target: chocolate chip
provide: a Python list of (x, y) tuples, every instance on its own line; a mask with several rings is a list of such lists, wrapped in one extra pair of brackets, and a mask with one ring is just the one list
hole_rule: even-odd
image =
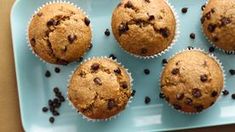
[(69, 34), (67, 38), (69, 42), (71, 45), (77, 38), (77, 36), (73, 34), (70, 35)]
[(94, 78), (93, 82), (94, 80), (95, 84), (100, 85), (102, 85), (102, 82), (100, 78), (98, 77), (97, 77), (95, 78)]
[(87, 26), (89, 26), (90, 22), (90, 20), (86, 17), (85, 16), (84, 21)]
[(35, 38), (32, 38), (30, 41), (31, 45), (34, 47), (36, 45), (36, 41)]
[(50, 98), (48, 101), (48, 105), (51, 106), (53, 105), (53, 102)]
[(189, 49), (187, 50), (190, 50), (195, 49), (193, 48), (195, 47), (191, 46), (186, 47)]
[(150, 3), (150, 0), (145, 0), (145, 2)]
[(43, 107), (42, 110), (43, 112), (47, 112), (48, 110), (48, 108), (47, 107)]
[(230, 55), (234, 54), (233, 53), (232, 51), (225, 51), (225, 54)]
[(86, 75), (87, 74), (83, 71), (82, 70), (79, 74), (80, 77), (84, 78)]
[(213, 46), (209, 48), (209, 52), (211, 52), (211, 53), (215, 51), (215, 48)]
[(144, 103), (145, 101), (145, 104), (149, 104), (151, 101), (150, 97), (146, 96), (145, 99)]
[(54, 93), (56, 93), (60, 92), (58, 87), (56, 87), (53, 89)]
[(212, 38), (213, 43), (214, 42), (218, 42), (219, 38), (215, 36), (213, 37)]
[(50, 123), (54, 123), (55, 120), (54, 117), (50, 117), (49, 120)]
[(128, 86), (127, 82), (122, 82), (121, 85), (122, 88), (124, 89), (128, 88)]
[(229, 94), (229, 91), (225, 89), (225, 90), (222, 91), (223, 95), (225, 96)]
[(205, 14), (205, 17), (209, 20), (211, 17), (211, 13), (209, 12)]
[(177, 104), (173, 104), (174, 109), (179, 110), (181, 109), (181, 106)]
[(203, 11), (205, 9), (206, 5), (205, 4), (201, 6), (201, 10)]
[(204, 74), (200, 76), (200, 80), (203, 82), (206, 82), (208, 80), (208, 76), (205, 74)]
[(168, 28), (160, 28), (159, 32), (160, 32), (161, 35), (165, 38), (167, 38), (168, 37), (170, 33)]
[(159, 98), (162, 99), (166, 98), (165, 97), (165, 96), (161, 91), (159, 94)]
[(182, 100), (184, 97), (184, 93), (179, 93), (177, 94), (176, 95), (176, 99), (178, 100)]
[(146, 48), (141, 48), (140, 51), (141, 54), (146, 54), (148, 51), (148, 49)]
[(60, 115), (59, 112), (55, 111), (52, 112), (53, 116), (59, 116)]
[(189, 8), (185, 7), (181, 9), (182, 14), (183, 13), (187, 13), (188, 9)]
[(59, 67), (55, 67), (54, 71), (57, 73), (60, 73), (60, 68)]
[(93, 44), (91, 43), (88, 48), (88, 50), (91, 50), (93, 46)]
[(221, 25), (219, 26), (225, 26), (230, 23), (231, 23), (231, 22), (230, 18), (223, 17), (220, 21), (221, 21)]
[(114, 61), (117, 57), (113, 54), (111, 54), (110, 53), (109, 58), (112, 58)]
[(235, 75), (235, 70), (234, 69), (230, 69), (229, 71), (230, 75)]
[(115, 73), (120, 75), (121, 73), (121, 72), (120, 68), (118, 68), (114, 70)]
[(211, 93), (211, 97), (216, 97), (218, 94), (218, 92), (214, 91)]
[(204, 108), (204, 106), (202, 105), (197, 105), (199, 106), (195, 106), (195, 108), (197, 112), (201, 112)]
[(54, 19), (50, 19), (47, 23), (48, 28), (49, 27), (55, 25), (56, 21)]
[(150, 15), (148, 20), (151, 21), (155, 19), (154, 15)]
[(47, 70), (45, 73), (45, 77), (49, 78), (51, 75), (50, 71)]
[(195, 33), (191, 33), (190, 36), (191, 39), (195, 39), (196, 35), (195, 37)]
[(110, 32), (109, 29), (106, 29), (104, 33), (105, 33), (106, 36), (110, 36)]
[(212, 33), (213, 32), (215, 31), (216, 27), (216, 26), (217, 25), (213, 24), (210, 23), (207, 28), (208, 31)]
[(131, 94), (131, 96), (134, 96), (136, 92), (136, 90), (133, 90)]
[(177, 75), (179, 72), (179, 68), (175, 68), (170, 72), (174, 75)]
[(59, 99), (60, 102), (64, 102), (65, 100), (64, 96), (60, 96)]
[(193, 88), (195, 89), (192, 89), (192, 93), (193, 97), (198, 98), (200, 98), (202, 96), (201, 91), (201, 90), (197, 88)]
[(124, 6), (126, 8), (132, 8), (133, 10), (134, 7), (132, 3), (130, 2), (132, 1), (128, 1)]
[(109, 101), (108, 99), (108, 109), (111, 110), (116, 106), (116, 105), (115, 101), (110, 99)]
[(40, 17), (44, 14), (42, 12), (38, 12), (37, 15), (38, 16)]
[(100, 67), (101, 66), (97, 63), (93, 63), (91, 66), (91, 70), (93, 71), (97, 71)]
[(193, 100), (190, 98), (185, 98), (184, 103), (188, 105), (192, 105)]
[(118, 28), (119, 30), (119, 34), (120, 36), (125, 33), (129, 30), (129, 28), (126, 22), (126, 25), (125, 23), (121, 23)]
[(164, 65), (168, 63), (167, 59), (162, 59), (162, 65)]
[(151, 74), (150, 73), (150, 70), (148, 69), (144, 69), (144, 73), (147, 75)]
[(53, 101), (53, 103), (58, 103), (60, 101), (56, 98), (54, 98)]
[(232, 99), (235, 99), (235, 93), (234, 93), (231, 95)]
[(215, 8), (212, 8), (211, 11), (211, 13), (215, 13)]

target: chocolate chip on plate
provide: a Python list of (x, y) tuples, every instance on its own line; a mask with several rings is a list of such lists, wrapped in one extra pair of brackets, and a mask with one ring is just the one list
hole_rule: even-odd
[(195, 37), (195, 33), (191, 33), (190, 36), (191, 39), (195, 39), (196, 35)]
[(90, 20), (86, 17), (85, 16), (84, 21), (87, 26), (89, 26), (90, 22)]
[(146, 96), (145, 99), (144, 103), (145, 101), (145, 104), (149, 104), (151, 101), (150, 97)]
[(182, 14), (183, 13), (187, 13), (188, 9), (189, 8), (185, 7), (181, 9)]
[(147, 75), (151, 74), (150, 73), (150, 70), (148, 69), (144, 69), (144, 73)]
[(111, 54), (110, 53), (109, 58), (112, 58), (114, 61), (117, 57), (113, 54)]
[(195, 47), (191, 46), (186, 47), (189, 49), (187, 50), (190, 50), (195, 49), (193, 48)]
[(161, 91), (159, 94), (159, 98), (162, 99), (166, 98), (165, 97), (165, 96)]
[(229, 91), (225, 89), (225, 90), (222, 91), (223, 95), (225, 96), (229, 94)]
[(164, 65), (168, 63), (167, 59), (162, 59), (162, 65)]
[(60, 68), (59, 67), (55, 67), (54, 71), (57, 73), (60, 73)]
[(106, 29), (104, 33), (105, 33), (106, 36), (110, 36), (110, 32), (109, 29)]
[(131, 96), (135, 96), (136, 90), (133, 90), (131, 94)]
[(206, 5), (205, 4), (201, 6), (201, 10), (203, 11), (205, 9)]
[(215, 49), (212, 45), (209, 49), (209, 53), (210, 51), (211, 53), (215, 51)]
[(50, 117), (49, 120), (50, 123), (54, 123), (55, 120), (54, 117)]
[(235, 99), (235, 93), (234, 93), (231, 95), (232, 99)]
[(51, 75), (50, 71), (47, 70), (45, 73), (45, 77), (49, 78)]
[(235, 75), (235, 70), (234, 69), (230, 69), (229, 72), (231, 75)]
[(42, 110), (43, 112), (47, 112), (48, 110), (48, 108), (47, 107), (43, 107)]

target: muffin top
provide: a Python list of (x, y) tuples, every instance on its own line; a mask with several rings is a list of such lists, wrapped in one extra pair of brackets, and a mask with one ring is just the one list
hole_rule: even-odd
[(191, 113), (200, 112), (204, 109), (208, 108), (214, 103), (220, 94), (224, 84), (223, 72), (219, 64), (211, 57), (204, 53), (200, 51), (194, 50), (188, 50), (190, 51), (185, 51), (178, 54), (169, 60), (163, 71), (161, 78), (161, 91), (165, 96), (166, 101), (173, 105), (175, 109)]
[(28, 35), (31, 46), (34, 52), (41, 58), (47, 62), (55, 64), (68, 64), (68, 63), (79, 59), (88, 49), (90, 45), (91, 39), (91, 34), (90, 21), (81, 10), (72, 5), (65, 3), (52, 3), (54, 4), (49, 4), (41, 8), (38, 13), (34, 15), (30, 23), (28, 30)]
[(104, 58), (94, 58), (87, 61), (80, 65), (73, 74), (69, 84), (68, 93), (68, 98), (77, 109), (77, 110), (87, 117), (93, 119), (106, 119), (111, 117), (117, 114), (123, 110), (128, 102), (131, 95), (132, 88), (131, 87), (131, 81), (129, 76), (126, 70), (122, 66), (110, 59)]
[(120, 4), (116, 8), (113, 13), (112, 18), (112, 30), (115, 37), (123, 49), (131, 53), (142, 56), (151, 56), (159, 53), (167, 48), (171, 44), (175, 34), (176, 26), (176, 21), (173, 13), (171, 9), (168, 5), (164, 0), (122, 0)]
[(211, 41), (218, 47), (226, 51), (235, 51), (235, 7), (235, 1), (233, 0), (209, 0), (203, 12), (203, 17), (202, 15), (201, 21), (203, 28), (203, 30), (205, 34), (208, 38)]

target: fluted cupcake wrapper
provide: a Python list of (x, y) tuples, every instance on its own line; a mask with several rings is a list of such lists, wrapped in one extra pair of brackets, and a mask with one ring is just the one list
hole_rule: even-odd
[[(128, 54), (137, 58), (142, 59), (151, 59), (162, 56), (164, 54), (170, 50), (176, 43), (179, 37), (180, 33), (180, 24), (178, 14), (177, 14), (175, 9), (174, 6), (169, 3), (168, 0), (166, 0), (164, 1), (168, 4), (172, 11), (174, 15), (176, 22), (176, 27), (175, 34), (174, 38), (169, 46), (164, 50), (159, 53), (155, 54), (156, 55), (147, 56), (143, 56), (139, 55), (129, 52), (123, 48), (120, 44), (118, 44), (120, 48)], [(118, 40), (115, 39), (116, 43), (118, 43), (120, 43), (116, 41)]]
[[(128, 107), (129, 107), (130, 103), (132, 102), (133, 96), (130, 96), (130, 97), (126, 105), (124, 110), (119, 112), (118, 114), (110, 117), (106, 119), (92, 119), (86, 116), (82, 113), (77, 110), (77, 108), (76, 108), (68, 97), (68, 92), (67, 90), (67, 95), (66, 99), (68, 100), (69, 104), (72, 108), (74, 110), (84, 119), (86, 119), (88, 121), (96, 122), (105, 121), (109, 121), (116, 118)], [(125, 69), (127, 74), (128, 74), (130, 81), (130, 83), (132, 90), (133, 93), (133, 79), (130, 72), (129, 72), (127, 68), (126, 68), (119, 62), (115, 59), (115, 60), (112, 59), (105, 56), (101, 56), (99, 57), (93, 57), (86, 59), (82, 62), (73, 70), (69, 76), (67, 83), (67, 89), (69, 88), (69, 84), (71, 79), (72, 79), (72, 75), (74, 74), (78, 67), (84, 63), (93, 59), (108, 59), (118, 64)]]
[[(215, 45), (214, 42), (211, 41), (206, 35), (203, 29), (203, 24), (201, 24), (201, 31), (206, 39), (212, 46), (220, 51), (221, 51), (226, 54), (235, 54), (235, 51), (227, 51)], [(208, 1), (206, 1), (205, 6), (209, 3), (208, 2)], [(203, 15), (203, 10), (201, 13), (201, 18)], [(206, 8), (207, 7), (205, 7), (205, 8)]]
[[(169, 60), (175, 56), (183, 52), (188, 51), (199, 51), (205, 53), (210, 57), (216, 61), (222, 71), (223, 75), (223, 80), (224, 84), (222, 89), (221, 90), (220, 96), (216, 99), (216, 102), (221, 98), (222, 92), (226, 86), (226, 77), (225, 73), (224, 68), (221, 62), (214, 54), (210, 53), (207, 52), (202, 49), (198, 48), (193, 48), (191, 49), (186, 49), (179, 51), (170, 57), (169, 57), (168, 61)], [(187, 112), (180, 110), (176, 110), (173, 105), (169, 103), (166, 99), (164, 99), (167, 104), (172, 108), (177, 111), (184, 114), (191, 115), (195, 115), (200, 113), (212, 107), (208, 107), (207, 109), (204, 109), (200, 112)], [(160, 93), (164, 93), (161, 90), (161, 78), (166, 65), (168, 64), (164, 65), (160, 74), (159, 85), (160, 89)]]
[[(54, 4), (57, 3), (62, 3), (69, 4), (75, 7), (81, 11), (82, 11), (84, 15), (88, 18), (89, 18), (89, 17), (85, 11), (75, 4), (69, 1), (63, 0), (52, 0), (54, 1), (50, 1), (46, 3), (45, 3), (36, 9), (30, 19), (29, 19), (25, 33), (26, 33), (25, 35), (28, 48), (31, 50), (32, 54), (33, 54), (41, 61), (46, 64), (52, 64), (54, 63), (50, 63), (41, 58), (40, 56), (36, 54), (32, 47), (30, 43), (29, 36), (29, 27), (34, 15), (35, 15), (44, 7), (48, 5)], [(91, 25), (92, 21), (89, 25), (91, 29), (91, 32), (93, 32), (92, 23)], [(93, 37), (91, 35), (91, 43), (90, 41), (91, 45), (93, 41)], [(88, 49), (84, 54), (83, 56), (87, 55), (85, 54), (91, 49)], [(58, 64), (53, 64), (56, 65), (60, 65)]]

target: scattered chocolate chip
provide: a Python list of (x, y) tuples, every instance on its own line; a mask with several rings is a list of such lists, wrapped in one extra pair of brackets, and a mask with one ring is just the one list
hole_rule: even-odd
[(60, 102), (64, 102), (65, 100), (66, 99), (62, 96), (60, 96), (59, 99)]
[(184, 93), (179, 93), (177, 94), (176, 95), (176, 99), (178, 100), (182, 100), (184, 97)]
[(43, 112), (47, 112), (48, 110), (48, 108), (47, 107), (43, 107), (42, 110)]
[(37, 15), (38, 16), (40, 17), (44, 14), (42, 12), (38, 12)]
[(232, 99), (235, 99), (235, 93), (234, 93), (231, 95)]
[(170, 32), (168, 28), (160, 28), (159, 32), (160, 32), (161, 35), (165, 38), (167, 38), (169, 36)]
[(193, 100), (190, 98), (185, 98), (184, 103), (188, 105), (192, 105)]
[(206, 5), (205, 4), (201, 6), (201, 10), (203, 11), (205, 9)]
[(193, 97), (198, 98), (200, 98), (202, 96), (201, 91), (201, 90), (197, 88), (193, 88), (195, 89), (192, 89), (192, 93)]
[(191, 46), (186, 47), (189, 49), (187, 50), (190, 50), (195, 49), (193, 48), (195, 47)]
[(213, 46), (209, 48), (209, 52), (211, 52), (211, 53), (215, 51), (215, 48)]
[(225, 90), (222, 91), (223, 95), (225, 96), (229, 94), (229, 91), (225, 89)]
[(131, 94), (131, 96), (134, 96), (136, 92), (136, 90), (133, 90)]
[(225, 51), (225, 54), (230, 55), (234, 54), (233, 53), (232, 51)]
[(100, 67), (101, 66), (97, 63), (93, 63), (91, 66), (91, 70), (93, 71), (97, 71)]
[(128, 88), (128, 86), (127, 82), (122, 82), (121, 85), (122, 88), (124, 89)]
[(235, 75), (235, 70), (234, 69), (230, 69), (229, 71), (230, 75)]
[(116, 106), (116, 105), (115, 101), (110, 99), (109, 101), (108, 99), (108, 109), (111, 110)]
[(170, 72), (174, 75), (177, 75), (179, 72), (179, 68), (175, 68)]
[(36, 41), (35, 38), (32, 38), (30, 41), (31, 45), (34, 47), (36, 45)]
[(69, 42), (71, 45), (77, 38), (77, 36), (73, 34), (70, 35), (69, 34), (67, 38)]
[(50, 71), (47, 70), (45, 73), (45, 77), (49, 78), (51, 75)]
[(222, 17), (223, 18), (219, 21), (221, 21), (221, 25), (219, 26), (225, 26), (230, 23), (231, 23), (231, 22), (230, 18)]
[(182, 14), (183, 13), (187, 13), (188, 9), (189, 8), (185, 7), (181, 9)]
[(111, 54), (110, 53), (109, 58), (112, 58), (114, 61), (117, 57), (113, 54)]
[(49, 120), (50, 123), (54, 123), (55, 120), (54, 117), (50, 117)]
[(173, 104), (174, 109), (179, 110), (181, 109), (181, 106), (176, 104)]
[(109, 29), (106, 29), (105, 31), (105, 35), (108, 36), (110, 36), (110, 32)]
[(213, 24), (210, 23), (207, 28), (208, 31), (212, 33), (213, 32), (215, 31), (216, 27), (216, 26), (217, 25)]
[(51, 106), (53, 105), (53, 102), (50, 98), (48, 101), (48, 105)]
[(149, 104), (151, 101), (150, 97), (146, 96), (145, 99), (145, 104)]
[(125, 23), (121, 23), (118, 28), (119, 30), (119, 34), (120, 36), (125, 33), (129, 30), (129, 28), (126, 22), (126, 25)]
[(197, 112), (201, 112), (204, 108), (204, 106), (202, 105), (197, 105), (199, 106), (195, 106), (195, 108)]
[(96, 77), (96, 79), (95, 77), (93, 81), (96, 83), (94, 84), (102, 85), (102, 82), (100, 78), (99, 77)]
[(134, 8), (133, 3), (132, 5), (131, 1), (129, 1), (123, 6), (126, 8)]
[(148, 51), (148, 49), (146, 48), (141, 48), (140, 50), (141, 54), (146, 54)]
[(60, 68), (59, 67), (55, 67), (54, 71), (57, 73), (60, 73)]
[(214, 91), (211, 93), (211, 97), (216, 97), (218, 94), (218, 92)]
[(168, 63), (167, 59), (162, 59), (162, 65), (164, 65)]
[(115, 73), (120, 75), (121, 73), (121, 72), (120, 68), (118, 68), (114, 70)]
[(60, 92), (58, 87), (56, 87), (53, 89), (54, 93), (56, 93)]
[(150, 70), (148, 69), (144, 69), (144, 73), (147, 75), (151, 74), (150, 73)]
[(150, 0), (145, 0), (145, 2), (150, 3)]
[(56, 21), (54, 19), (50, 19), (47, 23), (48, 28), (49, 27), (55, 25)]
[(196, 35), (195, 37), (195, 33), (191, 33), (190, 36), (191, 39), (195, 39)]
[(89, 26), (90, 22), (90, 20), (86, 17), (85, 16), (84, 21), (87, 26)]
[(166, 98), (165, 97), (165, 96), (161, 91), (159, 94), (159, 98), (162, 99)]
[(56, 98), (54, 98), (53, 100), (53, 104), (54, 102), (55, 104), (59, 102), (60, 101)]
[(150, 15), (148, 20), (151, 21), (155, 19), (154, 15)]
[(84, 58), (82, 57), (80, 57), (78, 61), (78, 62), (82, 62)]
[(200, 76), (200, 80), (203, 82), (206, 82), (208, 80), (208, 76), (205, 74), (204, 74)]
[(59, 112), (55, 111), (52, 112), (53, 116), (59, 116), (60, 115)]

